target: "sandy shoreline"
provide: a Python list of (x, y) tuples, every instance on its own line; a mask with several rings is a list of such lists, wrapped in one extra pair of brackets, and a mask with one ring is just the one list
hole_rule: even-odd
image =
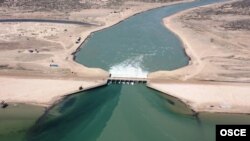
[[(93, 33), (99, 31), (119, 23), (128, 18), (139, 13), (156, 8), (173, 4), (182, 3), (183, 1), (178, 2), (162, 3), (133, 3), (134, 7), (123, 9), (122, 11), (110, 13), (111, 10), (103, 10), (97, 9), (89, 10), (89, 14), (86, 18), (91, 20), (91, 16), (96, 17), (91, 21), (97, 21), (102, 24), (102, 26), (88, 27), (80, 27), (72, 25), (37, 23), (14, 23), (10, 24), (10, 28), (1, 32), (4, 33), (9, 32), (15, 36), (21, 32), (22, 35), (27, 36), (27, 40), (30, 38), (38, 39), (42, 41), (46, 41), (51, 46), (56, 47), (54, 53), (45, 51), (41, 51), (39, 47), (36, 50), (35, 58), (30, 57), (32, 62), (18, 62), (12, 59), (6, 60), (4, 55), (11, 54), (15, 58), (19, 58), (26, 59), (29, 54), (34, 56), (33, 53), (29, 53), (29, 49), (17, 50), (23, 54), (16, 54), (14, 50), (6, 51), (1, 54), (2, 58), (0, 58), (0, 64), (3, 69), (0, 73), (1, 84), (0, 101), (5, 100), (3, 101), (14, 103), (24, 103), (48, 107), (66, 95), (78, 92), (80, 86), (84, 90), (107, 84), (108, 72), (97, 68), (88, 68), (74, 61), (74, 53), (79, 50), (81, 46), (88, 38)], [(78, 12), (72, 13), (71, 18), (76, 19), (87, 11), (83, 10)], [(12, 41), (11, 36), (1, 35), (4, 42)], [(59, 68), (52, 69), (48, 64), (59, 64)], [(74, 43), (78, 37), (81, 37), (80, 43)], [(32, 27), (29, 31), (22, 30), (26, 27)], [(58, 50), (60, 44), (65, 50), (64, 51)], [(1, 23), (0, 26), (8, 26), (8, 23)], [(52, 56), (47, 59), (45, 55), (49, 55)], [(70, 40), (68, 39), (67, 34), (70, 34)], [(47, 31), (46, 28), (51, 29), (51, 31)], [(39, 28), (38, 33), (34, 32)], [(43, 60), (36, 57), (43, 57)], [(38, 16), (33, 14), (34, 18)], [(56, 34), (52, 36), (47, 34)], [(186, 0), (185, 2), (192, 1), (190, 0)], [(18, 14), (13, 16), (17, 16), (21, 16)], [(102, 10), (104, 14), (100, 13)]]
[[(91, 81), (76, 80), (74, 81), (70, 80), (42, 79), (33, 78), (29, 79), (15, 78), (5, 77), (1, 77), (0, 80), (1, 80), (0, 85), (1, 85), (0, 96), (2, 98), (6, 98), (5, 102), (16, 103), (23, 103), (47, 107), (51, 106), (53, 103), (59, 100), (65, 96), (70, 94), (86, 90), (100, 86), (105, 85), (106, 81), (99, 80)], [(8, 85), (11, 84), (13, 85)]]
[(249, 107), (249, 102), (248, 102), (250, 98), (249, 93), (249, 84), (241, 83), (233, 83), (209, 82), (211, 83), (195, 81), (191, 82), (187, 81), (188, 82), (181, 82), (177, 81), (175, 82), (171, 81), (168, 83), (149, 83), (148, 86), (149, 87), (157, 90), (173, 97), (179, 100), (187, 105), (193, 111), (197, 113), (205, 112), (220, 113), (237, 113), (246, 114), (250, 112)]
[(134, 11), (128, 11), (121, 13), (122, 16), (124, 16), (120, 19), (113, 21), (102, 21), (105, 22), (105, 26), (102, 26), (98, 28), (96, 28), (87, 32), (87, 37), (86, 34), (83, 34), (84, 37), (83, 41), (80, 46), (76, 47), (74, 52), (72, 52), (73, 58), (74, 61), (75, 54), (81, 49), (81, 45), (88, 40), (89, 37), (90, 39), (91, 34), (95, 34), (94, 33), (116, 25), (122, 22), (127, 19), (132, 17), (138, 14), (149, 11), (149, 10), (153, 10), (153, 9), (167, 6), (182, 3), (195, 1), (193, 0), (184, 0), (177, 2), (161, 3), (151, 3), (151, 5), (144, 5), (144, 6), (137, 9), (134, 9)]
[[(235, 63), (232, 63), (233, 60), (227, 56), (236, 55), (233, 46), (231, 50), (225, 48), (235, 42), (237, 35), (242, 34), (242, 38), (249, 36), (243, 31), (236, 34), (232, 31), (228, 31), (220, 29), (219, 23), (213, 22), (213, 18), (219, 19), (220, 18), (212, 15), (210, 20), (207, 19), (203, 21), (193, 20), (185, 21), (183, 17), (187, 16), (191, 17), (195, 10), (199, 10), (202, 11), (202, 8), (193, 8), (176, 14), (172, 16), (168, 17), (163, 20), (166, 27), (170, 29), (174, 33), (182, 40), (186, 53), (191, 58), (189, 65), (185, 67), (172, 71), (160, 71), (149, 74), (148, 79), (149, 79), (148, 86), (181, 100), (183, 102), (196, 112), (208, 112), (231, 113), (250, 113), (250, 105), (248, 101), (250, 100), (249, 93), (250, 89), (249, 78), (242, 73), (248, 69), (244, 66), (238, 66), (243, 70), (227, 70), (220, 66), (226, 65), (231, 68), (237, 67)], [(213, 4), (205, 7), (212, 7), (217, 8), (225, 3), (221, 4)], [(246, 52), (238, 52), (237, 56), (244, 58)], [(228, 32), (228, 36), (232, 36), (232, 40), (222, 38)], [(222, 64), (217, 63), (216, 61), (224, 59)], [(201, 27), (204, 25), (210, 25), (210, 27)], [(191, 26), (191, 22), (193, 22), (195, 26)]]

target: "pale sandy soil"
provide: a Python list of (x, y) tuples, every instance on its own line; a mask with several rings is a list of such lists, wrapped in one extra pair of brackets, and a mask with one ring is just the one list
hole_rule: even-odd
[[(0, 101), (24, 103), (44, 106), (48, 106), (63, 96), (79, 90), (79, 88), (82, 84), (84, 89), (92, 88), (98, 86), (103, 85), (107, 82), (108, 73), (103, 70), (85, 67), (73, 61), (72, 52), (74, 52), (75, 41), (80, 35), (82, 31), (89, 31), (88, 27), (83, 27), (75, 25), (54, 24), (48, 23), (0, 23), (0, 37), (1, 41), (0, 46), (0, 77), (1, 83), (0, 88)], [(52, 67), (49, 65), (58, 65), (58, 67)], [(31, 54), (30, 50), (34, 51)]]
[(67, 80), (45, 79), (35, 79), (37, 78), (29, 79), (23, 79), (7, 77), (0, 77), (0, 83), (1, 87), (0, 92), (0, 99), (9, 102), (22, 103), (26, 103), (35, 105), (46, 106), (46, 107), (51, 105), (52, 104), (56, 101), (61, 99), (66, 94), (71, 94), (79, 91), (79, 88), (82, 87), (82, 90), (86, 90), (95, 87), (106, 84), (106, 81), (99, 80), (91, 81), (82, 80), (77, 81)]
[[(79, 79), (91, 78), (106, 79), (108, 74), (102, 70), (98, 69), (93, 69), (87, 68), (74, 62), (72, 54), (80, 44), (75, 44), (77, 37), (82, 37), (81, 34), (83, 31), (87, 31), (94, 27), (88, 27), (75, 25), (71, 25), (44, 23), (0, 23), (0, 67), (0, 75), (19, 76), (25, 77), (30, 76), (66, 79), (70, 78)], [(49, 65), (58, 65), (58, 67), (52, 67)]]
[(190, 107), (193, 111), (198, 112), (212, 112), (235, 113), (250, 113), (249, 103), (250, 97), (249, 90), (250, 92), (249, 84), (241, 83), (223, 83), (219, 82), (215, 83), (215, 82), (211, 83), (205, 82), (206, 83), (200, 82), (180, 82), (176, 82), (162, 83), (149, 83), (148, 86), (158, 90), (176, 98), (179, 99)]
[[(176, 3), (150, 3), (129, 1), (119, 7), (107, 8), (95, 8), (73, 11), (64, 13), (57, 11), (48, 12), (44, 11), (21, 10), (11, 7), (0, 7), (1, 19), (20, 19), (24, 18), (39, 19), (52, 19), (75, 20), (83, 22), (94, 23), (95, 25), (78, 25), (47, 23), (0, 23), (0, 77), (1, 81), (0, 90), (0, 101), (4, 100), (7, 102), (16, 102), (43, 105), (49, 105), (60, 97), (77, 91), (80, 85), (84, 85), (83, 88), (91, 88), (105, 84), (109, 74), (103, 70), (95, 68), (88, 68), (75, 62), (74, 62), (72, 54), (91, 33), (113, 25), (137, 13), (145, 11), (150, 9)], [(79, 43), (75, 42), (81, 37)], [(56, 67), (51, 67), (51, 65), (59, 65)]]
[[(247, 12), (248, 7), (245, 9), (231, 6), (231, 2), (227, 2), (227, 4), (217, 4), (188, 10), (164, 19), (164, 22), (167, 27), (180, 37), (184, 44), (186, 52), (191, 59), (188, 66), (172, 71), (160, 71), (149, 74), (149, 86), (182, 100), (196, 111), (219, 112), (242, 113), (250, 113), (250, 102), (246, 102), (250, 100), (249, 94), (250, 90), (250, 73), (249, 69), (250, 53), (249, 47), (250, 41), (250, 32), (245, 25), (245, 21), (250, 20), (250, 18)], [(194, 84), (188, 84), (193, 81), (197, 82)], [(236, 22), (240, 22), (236, 24), (230, 24)], [(222, 105), (226, 103), (227, 107)], [(229, 29), (228, 25), (232, 25)], [(175, 82), (170, 81), (175, 80)], [(176, 81), (178, 80), (180, 84)]]

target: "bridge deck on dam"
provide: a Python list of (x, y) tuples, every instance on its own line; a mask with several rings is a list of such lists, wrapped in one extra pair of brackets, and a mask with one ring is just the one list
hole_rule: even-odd
[(147, 83), (147, 78), (142, 78), (128, 77), (109, 77), (108, 82), (108, 84), (113, 83), (123, 84), (127, 84), (142, 83)]

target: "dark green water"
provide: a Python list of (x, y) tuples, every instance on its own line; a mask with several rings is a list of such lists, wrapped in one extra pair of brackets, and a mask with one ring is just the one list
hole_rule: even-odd
[[(148, 88), (144, 84), (128, 85), (113, 84), (70, 96), (51, 109), (40, 118), (32, 128), (31, 127), (24, 137), (22, 132), (22, 138), (9, 138), (9, 141), (215, 141), (214, 130), (215, 124), (222, 123), (250, 123), (250, 116), (234, 115), (220, 115), (202, 114), (198, 117), (188, 116), (174, 112), (182, 104), (160, 93)], [(90, 39), (84, 44), (82, 49), (76, 55), (76, 61), (89, 67), (98, 67), (110, 71), (113, 75), (122, 76), (128, 76), (145, 77), (148, 72), (164, 69), (169, 70), (175, 69), (184, 66), (188, 63), (188, 59), (185, 54), (180, 40), (162, 25), (162, 18), (177, 12), (193, 7), (219, 1), (217, 0), (201, 0), (192, 3), (176, 5), (152, 10), (135, 16), (113, 27), (94, 33)], [(183, 107), (182, 106), (181, 110), (189, 111)], [(1, 135), (0, 140), (2, 141)]]
[(213, 128), (209, 126), (200, 124), (194, 117), (180, 115), (173, 112), (167, 108), (172, 105), (158, 94), (160, 93), (144, 87), (146, 86), (142, 84), (133, 85), (120, 85), (111, 85), (93, 90), (81, 93), (70, 97), (62, 103), (58, 105), (47, 115), (36, 124), (28, 135), (28, 140), (35, 141), (52, 141), (56, 140), (65, 141), (80, 141), (84, 140), (89, 141), (150, 141), (154, 140), (157, 141), (188, 141), (186, 140), (195, 141), (200, 141), (210, 137), (201, 131), (202, 126), (208, 126), (205, 128)]
[(11, 105), (4, 109), (0, 108), (0, 141), (17, 141), (26, 140), (25, 136), (30, 127), (32, 127), (35, 123), (38, 118), (44, 113), (44, 108), (33, 106), (21, 104), (11, 104)]
[(162, 97), (161, 93), (155, 91), (147, 88), (143, 84), (127, 85), (114, 84), (112, 85), (106, 86), (73, 95), (69, 97), (50, 111), (39, 120), (35, 126), (28, 132), (27, 139), (29, 141), (111, 141), (191, 141), (214, 141), (215, 137), (214, 133), (215, 123), (250, 123), (249, 117), (236, 115), (210, 115), (202, 114), (199, 118), (180, 114), (173, 112), (171, 109), (177, 105), (177, 101), (170, 101)]

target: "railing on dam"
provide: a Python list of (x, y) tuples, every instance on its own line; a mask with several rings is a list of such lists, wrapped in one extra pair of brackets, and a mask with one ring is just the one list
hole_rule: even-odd
[(127, 77), (109, 77), (108, 82), (108, 84), (127, 84), (134, 85), (136, 83), (147, 83), (147, 79), (145, 78), (141, 78)]

